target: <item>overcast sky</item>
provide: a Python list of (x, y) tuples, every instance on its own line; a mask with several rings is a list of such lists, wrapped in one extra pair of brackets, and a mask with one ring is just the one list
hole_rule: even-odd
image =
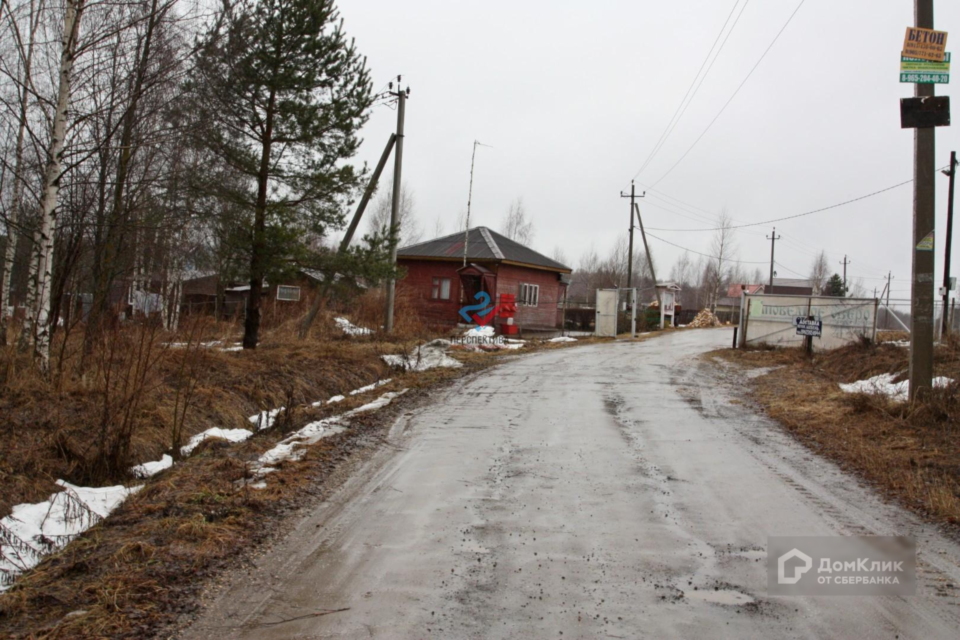
[[(912, 178), (913, 131), (899, 129), (899, 98), (912, 95), (913, 85), (899, 83), (899, 57), (906, 25), (913, 25), (913, 3), (908, 0), (806, 0), (749, 80), (687, 156), (667, 175), (722, 109), (795, 10), (801, 0), (557, 1), (339, 0), (346, 28), (368, 60), (378, 90), (399, 73), (412, 92), (407, 105), (403, 179), (415, 195), (417, 216), (430, 236), (438, 217), (450, 233), (466, 205), (473, 140), (493, 146), (478, 149), (471, 224), (498, 228), (511, 201), (521, 196), (537, 228), (533, 248), (549, 255), (560, 246), (575, 268), (581, 254), (593, 246), (603, 255), (628, 228), (628, 204), (618, 196), (650, 155), (735, 5), (721, 42), (736, 25), (679, 124), (637, 180), (644, 223), (653, 228), (703, 228), (724, 208), (740, 223), (756, 222), (813, 210), (874, 192)], [(836, 272), (845, 253), (850, 256), (849, 276), (862, 278), (870, 293), (892, 269), (894, 296), (909, 296), (912, 236), (912, 184), (850, 205), (777, 225), (778, 276), (808, 275), (815, 251), (825, 249)], [(378, 105), (366, 127), (359, 160), (374, 166), (396, 121), (396, 111)], [(737, 231), (738, 258), (764, 270), (769, 259), (771, 225)], [(960, 1), (938, 1), (935, 27), (952, 33), (946, 49), (960, 51)], [(937, 182), (937, 283), (942, 276), (948, 179), (940, 175)], [(710, 253), (710, 232), (657, 231), (653, 234), (694, 251)], [(937, 130), (937, 166), (947, 166), (950, 150), (960, 148), (960, 124)], [(682, 250), (651, 238), (651, 249), (663, 279)], [(957, 95), (954, 84), (937, 86), (937, 94)], [(960, 276), (960, 250), (954, 250), (953, 272)], [(955, 121), (960, 121), (960, 102), (954, 100)]]

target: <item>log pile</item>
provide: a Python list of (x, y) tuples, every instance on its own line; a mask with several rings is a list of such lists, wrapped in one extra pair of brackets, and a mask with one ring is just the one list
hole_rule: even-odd
[(716, 316), (708, 309), (704, 309), (697, 314), (697, 316), (687, 326), (691, 328), (705, 328), (722, 326), (722, 324)]

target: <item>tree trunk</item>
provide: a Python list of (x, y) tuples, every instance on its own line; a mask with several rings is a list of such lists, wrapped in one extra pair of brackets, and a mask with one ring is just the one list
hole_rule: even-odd
[(124, 203), (125, 190), (134, 153), (133, 139), (139, 103), (146, 77), (152, 41), (156, 25), (160, 18), (157, 11), (157, 0), (153, 0), (142, 49), (139, 58), (129, 106), (124, 115), (112, 209), (107, 224), (100, 264), (96, 268), (98, 275), (94, 287), (94, 297), (87, 323), (85, 335), (85, 350), (90, 350), (108, 306), (109, 294), (116, 276), (116, 265), (125, 236), (125, 219), (127, 212)]
[(276, 99), (275, 92), (271, 91), (268, 102), (264, 134), (262, 141), (261, 159), (257, 178), (258, 186), (251, 257), (249, 298), (246, 312), (243, 349), (255, 349), (258, 343), (261, 317), (261, 307), (262, 287), (265, 269), (264, 254), (266, 249), (265, 226), (269, 172), (275, 105)]
[[(7, 227), (7, 241), (4, 258), (0, 265), (0, 345), (6, 345), (8, 317), (6, 308), (11, 306), (11, 294), (12, 272), (16, 256), (18, 234), (17, 229), (23, 201), (23, 153), (29, 101), (29, 88), (32, 83), (32, 59), (37, 28), (40, 22), (39, 11), (35, 11), (33, 2), (31, 2), (30, 15), (31, 25), (24, 62), (24, 72), (20, 87), (19, 118), (18, 129), (14, 153), (13, 189), (10, 208), (9, 221)], [(40, 10), (44, 7), (41, 2)]]
[(67, 112), (70, 100), (71, 82), (81, 14), (84, 0), (66, 0), (62, 52), (59, 73), (59, 83), (56, 109), (53, 121), (40, 209), (40, 222), (38, 251), (37, 302), (35, 355), (42, 371), (49, 372), (50, 342), (50, 329), (49, 325), (54, 244), (57, 224), (56, 209), (61, 176), (66, 129)]

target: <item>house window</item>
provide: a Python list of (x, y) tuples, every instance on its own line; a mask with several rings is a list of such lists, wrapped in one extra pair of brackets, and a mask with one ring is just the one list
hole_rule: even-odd
[(450, 300), (451, 284), (451, 280), (448, 278), (442, 278), (434, 277), (432, 280), (432, 286), (431, 299), (438, 300)]
[(538, 306), (539, 300), (539, 285), (520, 283), (520, 293), (518, 303), (525, 306)]
[(278, 285), (277, 290), (277, 300), (284, 301), (293, 301), (295, 302), (300, 300), (300, 287), (296, 286), (290, 286)]

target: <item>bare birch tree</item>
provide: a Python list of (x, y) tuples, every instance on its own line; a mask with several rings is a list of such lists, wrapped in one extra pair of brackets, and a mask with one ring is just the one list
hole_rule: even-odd
[(825, 252), (821, 250), (815, 258), (811, 268), (810, 278), (813, 289), (813, 293), (816, 295), (822, 292), (830, 275), (830, 269)]
[(72, 77), (81, 17), (85, 0), (66, 0), (59, 79), (56, 106), (51, 129), (40, 209), (40, 222), (37, 247), (37, 302), (35, 355), (42, 371), (49, 371), (50, 345), (50, 329), (49, 325), (54, 253), (54, 239), (57, 228), (57, 203), (61, 177), (68, 108), (70, 103)]
[(522, 198), (518, 198), (512, 202), (504, 219), (501, 227), (503, 235), (522, 244), (527, 245), (531, 244), (535, 234), (534, 222), (529, 218), (523, 203)]
[(717, 230), (712, 241), (713, 265), (711, 276), (712, 282), (710, 298), (710, 309), (715, 312), (725, 277), (735, 254), (733, 222), (726, 209), (722, 209), (717, 221)]

